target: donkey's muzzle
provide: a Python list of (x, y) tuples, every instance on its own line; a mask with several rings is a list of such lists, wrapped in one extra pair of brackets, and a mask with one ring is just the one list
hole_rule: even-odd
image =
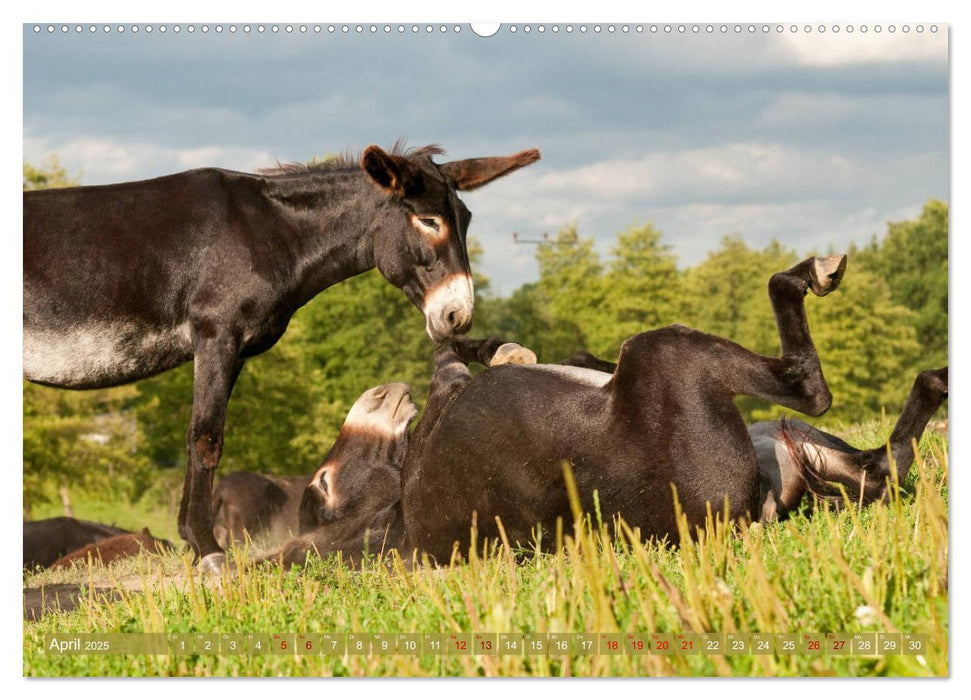
[(472, 324), (474, 312), (474, 291), (471, 276), (460, 274), (452, 277), (446, 282), (431, 290), (426, 294), (423, 310), (426, 320), (426, 331), (433, 341), (440, 342), (453, 336), (467, 332)]
[(426, 328), (430, 337), (437, 343), (456, 335), (465, 333), (471, 328), (473, 317), (473, 310), (471, 306), (458, 306), (442, 309), (437, 317), (431, 316), (426, 317)]

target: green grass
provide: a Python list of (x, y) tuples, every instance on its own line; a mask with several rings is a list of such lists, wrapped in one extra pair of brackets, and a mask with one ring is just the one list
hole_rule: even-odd
[[(865, 675), (948, 675), (947, 493), (947, 444), (945, 436), (929, 432), (921, 443), (920, 456), (899, 494), (887, 505), (794, 517), (787, 523), (731, 529), (716, 521), (695, 540), (675, 550), (641, 542), (621, 528), (619, 537), (606, 536), (615, 526), (566, 526), (559, 552), (517, 559), (501, 544), (486, 552), (471, 552), (447, 567), (405, 569), (399, 560), (352, 570), (335, 560), (317, 561), (298, 571), (248, 570), (216, 579), (193, 578), (189, 556), (145, 557), (102, 568), (25, 575), (25, 585), (83, 580), (99, 586), (113, 581), (138, 583), (144, 591), (125, 593), (120, 603), (85, 602), (78, 609), (24, 624), (24, 674), (31, 676), (238, 676), (392, 675), (396, 676)], [(53, 656), (40, 650), (47, 634), (94, 631), (264, 633), (287, 632), (508, 632), (920, 632), (929, 635), (925, 656), (843, 657), (771, 656), (415, 656)], [(871, 435), (887, 435), (889, 423), (853, 427), (842, 434), (852, 443), (867, 444)], [(856, 616), (860, 606), (873, 608), (872, 620)]]

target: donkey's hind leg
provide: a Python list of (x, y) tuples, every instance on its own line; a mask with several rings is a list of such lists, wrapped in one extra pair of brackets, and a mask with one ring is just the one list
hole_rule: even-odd
[(781, 342), (782, 357), (774, 358), (761, 356), (735, 345), (730, 357), (726, 358), (722, 374), (731, 392), (736, 395), (751, 395), (814, 416), (821, 415), (830, 407), (832, 398), (821, 369), (819, 358), (810, 333), (805, 311), (804, 299), (808, 290), (819, 296), (825, 296), (837, 288), (845, 271), (846, 255), (834, 255), (821, 258), (810, 258), (785, 271), (773, 275), (769, 283), (769, 293)]

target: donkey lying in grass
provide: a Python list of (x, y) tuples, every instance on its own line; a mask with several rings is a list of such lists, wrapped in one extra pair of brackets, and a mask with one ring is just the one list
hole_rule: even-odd
[[(808, 492), (838, 507), (844, 502), (841, 486), (850, 500), (864, 505), (885, 499), (892, 472), (891, 461), (897, 471), (898, 483), (903, 483), (914, 460), (913, 441), (919, 441), (928, 422), (948, 396), (948, 367), (921, 372), (916, 378), (909, 396), (887, 443), (872, 449), (855, 448), (834, 435), (819, 430), (800, 420), (790, 419), (757, 422), (747, 427), (757, 455), (761, 486), (759, 514), (763, 522), (784, 519), (799, 506)], [(572, 356), (562, 364), (611, 374), (617, 365), (584, 351)]]
[[(781, 358), (759, 356), (729, 341), (676, 325), (628, 338), (613, 374), (562, 365), (497, 366), (472, 378), (468, 363), (496, 364), (497, 342), (458, 338), (439, 344), (435, 354), (436, 368), (425, 412), (408, 443), (400, 478), (400, 505), (381, 509), (387, 543), (400, 539), (402, 552), (425, 552), (438, 561), (448, 561), (456, 545), (465, 550), (474, 525), (480, 539), (500, 538), (499, 519), (510, 543), (531, 546), (537, 527), (548, 534), (572, 518), (563, 463), (571, 464), (583, 510), (594, 512), (594, 491), (604, 520), (620, 515), (644, 537), (679, 541), (673, 488), (691, 529), (704, 523), (709, 512), (726, 508), (730, 520), (758, 517), (760, 486), (758, 461), (749, 433), (733, 400), (738, 395), (753, 395), (813, 415), (821, 415), (832, 403), (806, 321), (804, 298), (808, 290), (821, 297), (837, 287), (845, 270), (845, 255), (809, 259), (769, 279), (769, 290), (784, 353)], [(374, 542), (361, 539), (360, 513), (341, 521), (339, 535), (318, 541), (329, 551), (359, 551)], [(304, 540), (279, 555), (286, 562), (300, 561), (312, 547)], [(304, 492), (309, 512), (324, 513), (313, 502), (332, 488)]]
[(61, 557), (85, 546), (119, 535), (130, 534), (127, 530), (99, 523), (76, 519), (72, 517), (58, 517), (42, 520), (23, 522), (23, 568), (48, 567)]
[[(531, 544), (538, 525), (547, 534), (555, 531), (558, 519), (572, 520), (563, 463), (571, 464), (583, 510), (594, 513), (593, 493), (597, 491), (599, 512), (606, 521), (618, 513), (644, 536), (679, 541), (672, 486), (691, 529), (704, 523), (710, 510), (718, 512), (728, 503), (729, 520), (759, 516), (760, 482), (757, 454), (733, 397), (749, 394), (817, 417), (830, 407), (831, 399), (809, 331), (803, 300), (808, 290), (821, 297), (837, 288), (846, 266), (845, 255), (809, 259), (771, 277), (768, 287), (784, 354), (778, 358), (759, 356), (732, 342), (678, 325), (638, 334), (625, 342), (613, 374), (559, 365), (501, 366), (471, 377), (463, 350), (450, 343), (439, 344), (428, 406), (411, 439), (402, 473), (401, 505), (405, 531), (404, 551), (424, 551), (441, 561), (448, 561), (456, 543), (464, 551), (475, 521), (479, 539), (500, 537), (499, 518), (510, 543)], [(553, 545), (549, 534), (542, 543)]]
[(471, 216), (456, 192), (474, 189), (540, 159), (536, 149), (506, 157), (470, 159), (437, 164), (431, 159), (442, 151), (431, 146), (405, 154), (369, 146), (358, 163), (340, 159), (317, 166), (287, 166), (258, 175), (207, 168), (139, 182), (23, 193), (23, 367), (26, 380), (72, 389), (107, 387), (134, 381), (194, 360), (193, 409), (187, 437), (187, 470), (178, 522), (180, 535), (192, 545), (204, 569), (220, 569), (226, 559), (213, 536), (212, 479), (221, 457), (226, 406), (245, 359), (271, 348), (283, 334), (294, 312), (326, 288), (375, 267), (424, 312), (427, 332), (435, 342), (466, 330), (472, 322), (473, 294), (465, 237)]
[(924, 371), (917, 375), (908, 398), (887, 443), (871, 449), (857, 449), (835, 436), (819, 430), (801, 421), (788, 419), (755, 423), (748, 428), (759, 460), (762, 501), (760, 518), (764, 521), (784, 519), (797, 508), (806, 494), (810, 493), (839, 507), (844, 501), (841, 485), (850, 501), (866, 504), (884, 500), (895, 468), (897, 483), (903, 484), (914, 460), (914, 442), (919, 441), (928, 422), (948, 395), (948, 367)]
[(213, 530), (215, 539), (220, 546), (227, 549), (234, 544), (241, 547), (247, 537), (261, 545), (274, 546), (299, 533), (299, 505), (303, 492), (311, 478), (307, 476), (280, 476), (254, 472), (240, 471), (228, 474), (216, 483), (213, 493)]
[(77, 564), (86, 565), (88, 561), (97, 562), (103, 565), (108, 565), (116, 561), (138, 555), (143, 552), (147, 554), (164, 554), (174, 549), (173, 545), (166, 540), (153, 537), (146, 527), (139, 533), (128, 533), (104, 539), (71, 552), (51, 564), (52, 569), (64, 568), (68, 569)]

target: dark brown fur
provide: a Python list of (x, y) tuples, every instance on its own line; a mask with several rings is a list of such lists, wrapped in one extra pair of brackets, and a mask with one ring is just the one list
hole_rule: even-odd
[(229, 548), (233, 542), (242, 547), (247, 536), (253, 540), (260, 540), (262, 544), (273, 546), (298, 533), (299, 529), (299, 508), (303, 491), (309, 481), (310, 476), (279, 476), (242, 471), (228, 474), (217, 482), (213, 494), (213, 508), (214, 536), (221, 547)]
[[(268, 350), (280, 339), (295, 311), (326, 288), (375, 267), (426, 314), (426, 328), (435, 341), (466, 331), (472, 321), (472, 301), (434, 295), (457, 276), (470, 276), (465, 234), (472, 215), (458, 197), (458, 191), (475, 188), (537, 160), (535, 149), (505, 157), (433, 163), (433, 149), (403, 156), (371, 145), (363, 151), (359, 168), (324, 168), (260, 175), (205, 168), (139, 182), (27, 192), (23, 194), (23, 318), (25, 379), (54, 386), (76, 389), (114, 386), (157, 374), (192, 360), (194, 364), (193, 410), (187, 437), (187, 467), (178, 530), (201, 558), (213, 555), (205, 566), (219, 569), (225, 560), (213, 534), (212, 507), (213, 476), (220, 460), (227, 403), (245, 359)], [(447, 245), (431, 245), (415, 232), (411, 217), (436, 217), (449, 234)], [(97, 351), (76, 352), (80, 337)], [(428, 307), (426, 297), (441, 302)]]
[(769, 290), (784, 354), (777, 358), (759, 356), (732, 342), (677, 325), (636, 335), (624, 343), (615, 372), (605, 384), (569, 378), (561, 366), (501, 366), (471, 377), (462, 350), (451, 343), (440, 344), (428, 407), (412, 438), (402, 475), (402, 505), (406, 552), (419, 549), (440, 561), (449, 561), (454, 545), (467, 552), (471, 523), (476, 519), (479, 539), (499, 538), (498, 517), (510, 542), (531, 546), (537, 526), (543, 528), (545, 546), (551, 546), (558, 521), (573, 520), (564, 479), (564, 463), (571, 467), (584, 511), (594, 512), (594, 492), (604, 521), (618, 514), (645, 537), (678, 541), (672, 485), (691, 530), (705, 523), (709, 511), (722, 512), (727, 500), (729, 520), (758, 517), (759, 471), (755, 451), (733, 398), (747, 394), (816, 416), (824, 412), (832, 402), (806, 322), (804, 296), (808, 290), (823, 296), (839, 285), (846, 257), (819, 259), (812, 258), (770, 278)]
[(124, 558), (135, 556), (143, 552), (150, 554), (162, 554), (175, 549), (170, 542), (153, 537), (146, 529), (141, 534), (129, 533), (108, 538), (74, 551), (51, 564), (51, 569), (70, 568), (78, 562), (84, 563), (90, 560), (107, 565)]
[(95, 522), (80, 520), (70, 517), (59, 517), (23, 523), (23, 567), (28, 568), (39, 566), (46, 567), (52, 564), (60, 557), (87, 545), (118, 535), (127, 534), (126, 530)]

